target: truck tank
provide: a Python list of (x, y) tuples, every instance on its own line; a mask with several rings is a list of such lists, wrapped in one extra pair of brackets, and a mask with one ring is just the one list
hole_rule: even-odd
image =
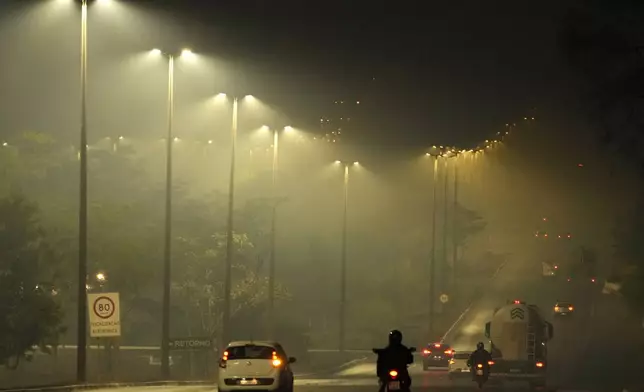
[(545, 371), (547, 356), (547, 343), (553, 336), (552, 324), (546, 321), (539, 308), (535, 305), (530, 305), (521, 301), (515, 300), (495, 310), (490, 321), (486, 325), (486, 336), (490, 338), (491, 348), (494, 364), (491, 369), (493, 376), (509, 379), (522, 379), (538, 385), (545, 385)]

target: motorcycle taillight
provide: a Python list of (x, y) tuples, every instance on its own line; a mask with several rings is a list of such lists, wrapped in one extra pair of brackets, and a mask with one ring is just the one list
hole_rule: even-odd
[(391, 370), (389, 373), (390, 377), (393, 379), (394, 379), (398, 376), (398, 372), (395, 370)]

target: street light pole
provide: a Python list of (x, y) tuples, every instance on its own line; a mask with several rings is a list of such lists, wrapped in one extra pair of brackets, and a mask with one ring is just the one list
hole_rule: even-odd
[(458, 293), (458, 273), (457, 269), (458, 257), (457, 253), (458, 251), (458, 245), (456, 241), (458, 232), (458, 195), (458, 164), (454, 164), (454, 186), (453, 203), (452, 226), (452, 281), (453, 293)]
[(443, 211), (443, 219), (442, 242), (442, 251), (441, 274), (444, 278), (440, 280), (442, 283), (442, 291), (444, 291), (446, 286), (445, 281), (445, 271), (447, 267), (447, 238), (448, 216), (448, 189), (449, 167), (448, 156), (445, 156), (444, 161), (444, 198), (443, 202), (444, 206)]
[(346, 258), (347, 244), (347, 225), (348, 203), (349, 171), (349, 164), (344, 164), (344, 198), (343, 217), (341, 261), (341, 287), (340, 310), (340, 320), (339, 343), (339, 351), (343, 353), (345, 348), (346, 308), (346, 278), (347, 262)]
[(232, 139), (228, 202), (228, 214), (227, 227), (226, 252), (224, 295), (225, 296), (222, 322), (222, 340), (219, 346), (222, 347), (228, 341), (230, 332), (231, 294), (232, 286), (232, 276), (233, 248), (234, 244), (233, 233), (233, 227), (235, 176), (236, 150), (237, 136), (238, 108), (238, 100), (235, 96), (233, 100), (232, 123), (231, 132)]
[(87, 318), (87, 294), (86, 290), (87, 280), (87, 199), (88, 195), (87, 188), (87, 120), (86, 112), (87, 72), (87, 1), (83, 0), (81, 7), (81, 51), (80, 55), (81, 69), (80, 81), (81, 85), (81, 118), (80, 141), (80, 185), (79, 218), (78, 274), (77, 313), (77, 381), (81, 383), (86, 382)]
[(432, 197), (431, 237), (431, 247), (429, 279), (429, 309), (428, 332), (428, 339), (433, 339), (433, 325), (435, 297), (435, 285), (436, 281), (435, 276), (436, 246), (436, 216), (437, 182), (438, 160), (438, 156), (433, 156), (434, 162), (433, 166)]
[(169, 379), (170, 375), (169, 357), (170, 311), (171, 271), (172, 211), (172, 153), (174, 140), (173, 135), (174, 99), (174, 56), (169, 54), (168, 77), (167, 126), (166, 147), (166, 188), (165, 219), (164, 257), (163, 280), (163, 298), (162, 321), (162, 328), (161, 367), (162, 375), (165, 379)]
[(273, 133), (273, 146), (272, 179), (272, 195), (273, 199), (271, 229), (271, 248), (269, 266), (268, 297), (268, 319), (269, 337), (274, 339), (275, 323), (275, 275), (276, 241), (277, 192), (276, 191), (276, 183), (278, 164), (278, 152), (279, 134), (276, 128)]

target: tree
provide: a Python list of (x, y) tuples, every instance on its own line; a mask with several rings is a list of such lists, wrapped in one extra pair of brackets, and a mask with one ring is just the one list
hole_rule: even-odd
[(47, 240), (44, 230), (39, 223), (37, 206), (20, 196), (13, 196), (0, 200), (0, 363), (15, 369), (22, 359), (30, 359), (36, 346), (45, 352), (49, 352), (49, 347), (56, 346), (60, 336), (64, 329), (61, 325), (62, 313), (56, 298), (58, 291), (57, 279), (59, 259)]
[(464, 248), (467, 244), (468, 239), (474, 235), (484, 230), (488, 223), (475, 211), (465, 207), (459, 203), (457, 204), (455, 209), (454, 236), (453, 241), (457, 248)]

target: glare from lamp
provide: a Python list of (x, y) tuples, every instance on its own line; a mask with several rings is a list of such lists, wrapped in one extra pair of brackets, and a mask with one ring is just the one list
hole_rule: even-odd
[(183, 49), (180, 54), (181, 57), (189, 58), (193, 58), (194, 57), (194, 53), (189, 49)]

